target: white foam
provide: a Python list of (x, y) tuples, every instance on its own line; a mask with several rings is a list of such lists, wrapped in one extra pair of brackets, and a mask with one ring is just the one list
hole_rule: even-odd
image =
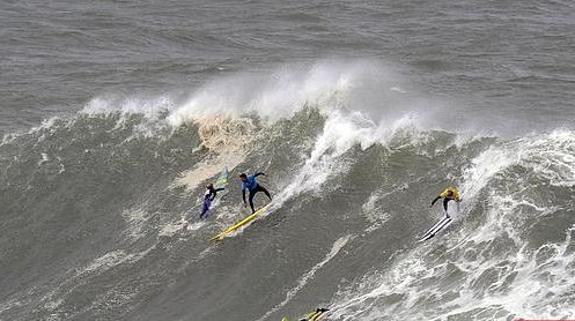
[(127, 232), (130, 237), (134, 239), (138, 239), (145, 236), (143, 232), (146, 223), (148, 219), (148, 213), (144, 209), (140, 208), (134, 208), (132, 209), (128, 209), (123, 211), (121, 215), (125, 220), (127, 224)]
[(306, 192), (319, 189), (322, 185), (330, 176), (344, 171), (347, 167), (344, 163), (339, 162), (339, 158), (346, 152), (356, 145), (360, 145), (360, 148), (365, 149), (372, 145), (377, 139), (375, 124), (365, 118), (362, 114), (357, 112), (347, 115), (335, 110), (329, 116), (325, 123), (322, 134), (317, 139), (315, 143), (310, 156), (295, 176), (276, 198), (274, 202), (274, 208), (281, 206), (281, 204), (291, 198)]
[(82, 114), (94, 115), (107, 114), (113, 114), (117, 113), (124, 114), (142, 114), (146, 116), (150, 119), (156, 119), (163, 113), (174, 109), (177, 106), (169, 95), (162, 95), (157, 97), (144, 97), (132, 96), (116, 97), (110, 96), (96, 97), (89, 101), (80, 112)]
[[(441, 319), (470, 317), (479, 313), (489, 313), (495, 319), (506, 319), (513, 313), (517, 318), (546, 319), (572, 318), (575, 314), (571, 304), (575, 299), (572, 289), (575, 284), (575, 274), (570, 272), (575, 264), (575, 253), (570, 250), (575, 227), (566, 228), (566, 240), (558, 244), (547, 243), (534, 250), (529, 247), (524, 235), (534, 223), (545, 217), (564, 214), (565, 204), (552, 203), (530, 198), (529, 189), (537, 186), (522, 185), (521, 178), (506, 172), (513, 166), (520, 166), (529, 170), (529, 174), (556, 186), (570, 188), (572, 184), (572, 159), (569, 155), (575, 138), (571, 132), (560, 131), (548, 134), (523, 137), (493, 145), (473, 160), (464, 175), (464, 200), (469, 203), (463, 208), (464, 216), (476, 206), (482, 206), (486, 221), (478, 227), (464, 225), (426, 247), (419, 247), (395, 258), (388, 269), (365, 276), (353, 289), (343, 289), (334, 298), (332, 315), (335, 320), (379, 320), (383, 318), (394, 320), (436, 318)], [(402, 299), (392, 304), (385, 304), (385, 299), (393, 295), (399, 295)], [(443, 254), (438, 255), (438, 246), (444, 246)], [(481, 203), (473, 202), (481, 194)], [(470, 259), (463, 253), (474, 253)], [(453, 270), (460, 270), (457, 274), (447, 273)], [(448, 282), (456, 274), (457, 281)]]
[[(494, 319), (505, 319), (512, 313), (521, 318), (562, 318), (575, 316), (575, 310), (569, 305), (575, 298), (572, 288), (575, 284), (575, 273), (568, 272), (575, 263), (575, 254), (569, 250), (574, 227), (566, 230), (566, 240), (560, 244), (546, 243), (534, 252), (527, 246), (524, 233), (532, 222), (558, 214), (565, 215), (562, 205), (532, 200), (529, 196), (529, 186), (522, 187), (521, 177), (511, 176), (506, 171), (516, 165), (530, 170), (529, 174), (556, 186), (571, 188), (572, 184), (574, 134), (568, 131), (559, 131), (548, 134), (523, 137), (493, 145), (473, 160), (463, 176), (464, 201), (469, 202), (463, 210), (465, 216), (475, 206), (481, 206), (473, 201), (480, 195), (488, 207), (484, 209), (485, 223), (477, 227), (462, 226), (428, 247), (416, 248), (396, 258), (390, 267), (382, 272), (375, 272), (365, 277), (355, 288), (342, 290), (334, 301), (332, 315), (335, 320), (379, 320), (383, 318), (393, 320), (436, 318), (440, 319), (459, 318), (483, 312), (492, 313)], [(447, 272), (454, 269), (462, 270), (457, 282), (447, 282)], [(391, 295), (401, 295), (402, 299), (392, 304), (382, 303)], [(437, 245), (444, 245), (448, 250), (437, 257)], [(463, 253), (476, 252), (476, 259), (468, 259)], [(538, 260), (539, 252), (551, 253)], [(486, 275), (494, 275), (495, 280), (486, 279)], [(497, 252), (482, 252), (493, 247)], [(504, 242), (494, 246), (494, 242)]]
[(49, 161), (50, 159), (47, 154), (48, 153), (41, 153), (41, 158), (37, 163), (38, 167), (39, 166)]
[(188, 225), (187, 228), (188, 231), (194, 231), (200, 229), (202, 227), (207, 225), (209, 223), (206, 221), (201, 221), (203, 222), (198, 222), (191, 224)]
[(122, 250), (118, 250), (107, 253), (102, 256), (95, 259), (87, 266), (78, 273), (80, 274), (93, 272), (99, 270), (106, 270), (114, 266), (116, 266), (131, 259), (134, 256), (128, 254)]
[(474, 198), (484, 188), (488, 185), (490, 181), (503, 171), (513, 165), (520, 165), (531, 169), (538, 175), (549, 180), (551, 184), (559, 186), (575, 186), (575, 135), (572, 131), (559, 130), (548, 134), (542, 134), (519, 138), (514, 140), (498, 143), (492, 146), (473, 160), (471, 166), (466, 169), (461, 189), (464, 194), (464, 198)]
[[(17, 138), (23, 135), (30, 135), (34, 134), (43, 130), (50, 130), (54, 126), (56, 122), (63, 119), (57, 117), (51, 117), (51, 118), (43, 120), (40, 125), (31, 128), (26, 132), (12, 133), (4, 135), (0, 144), (0, 146), (13, 142)], [(38, 143), (45, 139), (44, 135), (38, 136)]]
[[(49, 311), (56, 311), (70, 294), (78, 287), (84, 285), (83, 278), (95, 274), (100, 274), (118, 265), (126, 263), (132, 263), (136, 262), (147, 255), (150, 251), (154, 249), (156, 245), (154, 245), (143, 251), (134, 253), (128, 253), (123, 250), (114, 250), (92, 260), (88, 265), (74, 270), (72, 275), (57, 286), (56, 288), (52, 289), (41, 298), (40, 302), (44, 303), (43, 308)], [(53, 313), (55, 320), (59, 320), (58, 313)]]
[(355, 89), (359, 82), (366, 83), (363, 78), (371, 76), (370, 68), (377, 68), (376, 63), (367, 61), (349, 61), (345, 62), (329, 61), (320, 61), (311, 65), (299, 64), (285, 65), (270, 71), (255, 73), (239, 73), (229, 77), (212, 81), (194, 92), (189, 100), (169, 115), (168, 120), (174, 126), (208, 116), (219, 115), (226, 115), (232, 117), (254, 113), (267, 120), (273, 121), (290, 116), (307, 105), (331, 108), (339, 106), (344, 102), (348, 102), (350, 92)]

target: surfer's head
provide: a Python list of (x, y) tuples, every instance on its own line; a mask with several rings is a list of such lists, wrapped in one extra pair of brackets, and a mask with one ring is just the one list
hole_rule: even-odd
[(207, 187), (206, 188), (210, 190), (214, 189), (214, 188), (213, 184), (209, 184), (205, 186)]
[(241, 173), (239, 176), (239, 178), (243, 181), (245, 181), (247, 179), (247, 175), (245, 173)]

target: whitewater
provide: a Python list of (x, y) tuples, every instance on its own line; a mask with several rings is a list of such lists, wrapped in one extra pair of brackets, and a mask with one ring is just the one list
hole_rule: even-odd
[[(561, 42), (573, 23), (565, 8), (574, 8), (570, 3), (520, 5), (513, 10), (493, 4), (471, 10), (466, 5), (430, 4), (431, 16), (423, 15), (413, 1), (402, 5), (356, 2), (297, 4), (170, 2), (134, 6), (112, 1), (94, 5), (57, 1), (41, 7), (24, 2), (0, 5), (7, 36), (0, 80), (5, 98), (0, 105), (0, 281), (0, 320), (177, 320), (242, 321), (293, 320), (318, 307), (330, 308), (326, 321), (575, 319), (575, 138), (573, 94), (573, 44)], [(208, 238), (249, 214), (242, 202), (239, 173), (266, 172), (258, 179), (275, 197), (264, 216), (218, 243)], [(458, 186), (464, 201), (449, 206), (454, 223), (426, 243), (417, 240), (443, 216), (441, 206), (428, 205), (447, 186)], [(230, 171), (229, 185), (206, 222), (198, 219), (205, 188), (225, 167)], [(482, 33), (494, 22), (528, 30), (541, 24), (548, 28), (526, 40), (515, 29), (507, 30), (508, 47)], [(472, 37), (445, 42), (452, 54), (443, 56), (438, 48), (422, 49), (417, 41), (436, 45), (447, 25), (460, 27)], [(556, 51), (534, 48), (530, 58), (515, 60), (516, 49), (534, 39), (558, 46)], [(59, 52), (54, 46), (69, 41), (72, 49)], [(413, 43), (400, 37), (405, 29), (413, 32)], [(294, 20), (310, 29), (286, 29)], [(26, 32), (46, 28), (44, 39)], [(385, 41), (373, 36), (387, 25)], [(255, 202), (262, 207), (268, 200), (259, 193)], [(30, 16), (32, 28), (17, 23)], [(254, 60), (227, 58), (246, 54)], [(333, 18), (341, 24), (333, 34)], [(486, 52), (494, 48), (510, 55)], [(189, 41), (198, 46), (184, 50)], [(13, 80), (15, 74), (29, 83)]]

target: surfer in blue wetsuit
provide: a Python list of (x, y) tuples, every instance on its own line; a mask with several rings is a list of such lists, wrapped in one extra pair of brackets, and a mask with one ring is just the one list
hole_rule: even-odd
[(207, 218), (212, 203), (216, 196), (218, 191), (222, 191), (226, 188), (214, 188), (213, 184), (210, 184), (206, 186), (206, 192), (204, 197), (204, 201), (201, 213), (200, 214), (200, 218)]
[(262, 175), (266, 176), (264, 172), (259, 172), (252, 175), (248, 176), (244, 173), (240, 174), (239, 176), (242, 182), (242, 195), (244, 206), (247, 206), (245, 195), (246, 188), (249, 192), (249, 203), (253, 214), (255, 210), (253, 203), (253, 199), (256, 193), (261, 192), (265, 193), (268, 198), (269, 198), (271, 202), (272, 198), (267, 189), (261, 186), (257, 181), (256, 177)]

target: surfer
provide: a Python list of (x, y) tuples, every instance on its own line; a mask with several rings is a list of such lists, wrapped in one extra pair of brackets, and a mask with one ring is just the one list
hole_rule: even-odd
[[(329, 309), (325, 308), (318, 308), (314, 311), (309, 313), (307, 313), (305, 317), (299, 320), (300, 321), (316, 321), (320, 319), (325, 312), (329, 311)], [(282, 321), (288, 321), (290, 320), (286, 317), (284, 317), (283, 316)]]
[(201, 213), (200, 214), (200, 219), (209, 217), (208, 216), (211, 204), (219, 191), (222, 191), (226, 188), (219, 188), (215, 189), (213, 184), (210, 184), (206, 186), (206, 190), (204, 198), (204, 201)]
[(450, 217), (447, 210), (448, 210), (448, 202), (452, 200), (454, 200), (459, 203), (461, 200), (460, 195), (457, 189), (453, 187), (449, 187), (446, 189), (434, 199), (431, 203), (430, 207), (432, 207), (438, 200), (443, 198), (443, 206), (445, 213), (448, 218)]
[(244, 173), (240, 174), (239, 176), (242, 182), (242, 195), (244, 206), (247, 206), (245, 195), (246, 188), (249, 192), (249, 203), (253, 214), (255, 210), (253, 203), (253, 199), (256, 193), (263, 192), (271, 201), (272, 197), (266, 188), (262, 187), (257, 181), (256, 177), (262, 175), (266, 176), (264, 172), (259, 172), (252, 175), (248, 176)]

